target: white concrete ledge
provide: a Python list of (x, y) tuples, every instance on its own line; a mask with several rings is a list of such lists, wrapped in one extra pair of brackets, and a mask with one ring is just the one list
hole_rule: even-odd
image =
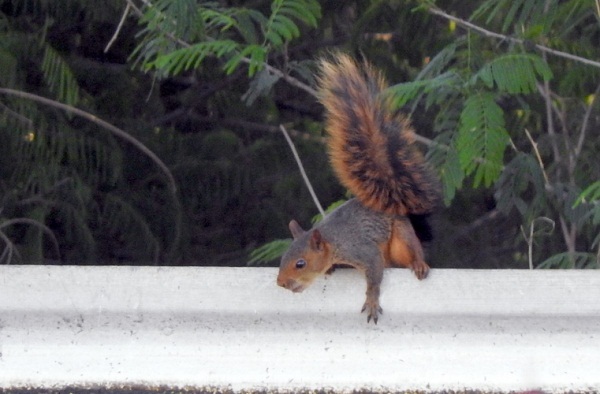
[(421, 283), (405, 270), (386, 270), (381, 299), (384, 310), (378, 325), (367, 324), (365, 315), (358, 313), (364, 300), (365, 280), (354, 270), (339, 270), (298, 295), (275, 286), (276, 269), (263, 268), (52, 267), (44, 266), (1, 266), (0, 271), (0, 388), (51, 388), (71, 386), (167, 386), (200, 388), (210, 386), (235, 390), (252, 389), (288, 390), (313, 389), (393, 391), (416, 390), (431, 391), (473, 389), (487, 391), (503, 391), (540, 389), (550, 391), (600, 391), (600, 271), (513, 271), (432, 270), (430, 277)]

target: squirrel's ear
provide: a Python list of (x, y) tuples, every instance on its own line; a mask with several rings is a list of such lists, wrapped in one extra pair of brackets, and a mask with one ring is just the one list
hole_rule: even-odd
[(299, 237), (305, 232), (301, 227), (295, 220), (291, 220), (288, 226), (293, 237), (295, 239)]
[(312, 249), (318, 250), (322, 250), (323, 248), (324, 241), (320, 232), (318, 229), (316, 229), (312, 231), (312, 232), (310, 240), (310, 245)]

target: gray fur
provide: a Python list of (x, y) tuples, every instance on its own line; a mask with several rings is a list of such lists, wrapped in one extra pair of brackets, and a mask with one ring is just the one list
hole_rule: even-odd
[(296, 260), (309, 246), (311, 230), (317, 229), (321, 232), (323, 239), (336, 247), (334, 254), (336, 259), (335, 263), (352, 263), (361, 268), (373, 267), (377, 265), (377, 259), (383, 265), (382, 257), (378, 245), (388, 240), (390, 232), (392, 217), (365, 207), (355, 199), (351, 199), (326, 216), (322, 221), (296, 239), (284, 255), (281, 264)]

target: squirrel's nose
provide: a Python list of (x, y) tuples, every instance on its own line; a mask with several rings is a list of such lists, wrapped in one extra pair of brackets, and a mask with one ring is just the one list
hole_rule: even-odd
[(285, 281), (280, 277), (278, 275), (277, 281), (277, 285), (282, 287), (287, 288), (286, 281)]

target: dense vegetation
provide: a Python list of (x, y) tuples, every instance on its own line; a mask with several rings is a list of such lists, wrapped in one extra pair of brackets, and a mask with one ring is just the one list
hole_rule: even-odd
[(599, 136), (600, 48), (600, 8), (595, 0), (365, 1), (266, 0), (251, 1), (141, 0), (82, 1), (0, 0), (0, 263), (245, 265), (251, 251), (266, 243), (265, 255), (274, 255), (283, 242), (269, 242), (287, 237), (287, 222), (294, 217), (307, 227), (317, 211), (279, 127), (283, 125), (290, 133), (321, 203), (327, 206), (347, 196), (329, 169), (323, 143), (322, 112), (314, 93), (315, 58), (340, 49), (370, 61), (386, 73), (395, 106), (411, 115), (424, 149), (443, 181), (446, 206), (431, 218), (436, 239), (429, 247), (429, 259), (433, 267), (600, 267), (600, 140)]

